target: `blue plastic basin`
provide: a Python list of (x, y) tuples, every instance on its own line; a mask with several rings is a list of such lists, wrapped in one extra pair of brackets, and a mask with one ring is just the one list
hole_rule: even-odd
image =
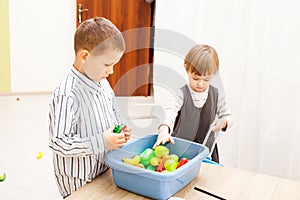
[(202, 160), (208, 156), (209, 152), (208, 148), (200, 144), (178, 138), (174, 138), (175, 144), (168, 143), (164, 145), (169, 148), (171, 154), (178, 154), (179, 158), (185, 157), (189, 159), (189, 162), (171, 173), (162, 173), (144, 169), (134, 166), (122, 162), (122, 158), (129, 158), (140, 153), (147, 148), (152, 148), (152, 147), (156, 141), (157, 135), (153, 134), (130, 142), (121, 148), (117, 150), (112, 151), (107, 154), (106, 161), (112, 168), (114, 183), (119, 187), (137, 194), (155, 199), (167, 199), (185, 186), (195, 178), (199, 173)]

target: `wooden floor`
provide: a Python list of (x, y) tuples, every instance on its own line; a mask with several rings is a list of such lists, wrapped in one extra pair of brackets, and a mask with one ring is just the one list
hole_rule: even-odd
[[(0, 176), (6, 172), (6, 180), (0, 183), (0, 200), (19, 200), (28, 199), (33, 200), (37, 199), (48, 200), (57, 200), (62, 199), (59, 194), (56, 184), (54, 180), (51, 152), (48, 146), (48, 105), (50, 98), (50, 94), (44, 94), (40, 95), (8, 95), (0, 96), (0, 164)], [(118, 98), (121, 110), (125, 115), (127, 122), (133, 129), (132, 134), (134, 138), (140, 137), (146, 134), (155, 132), (158, 124), (157, 118), (153, 117), (153, 110), (151, 104), (154, 100), (150, 98), (138, 98), (129, 100), (125, 98)], [(42, 152), (44, 157), (37, 159), (38, 152)], [(159, 115), (156, 109), (155, 113)]]

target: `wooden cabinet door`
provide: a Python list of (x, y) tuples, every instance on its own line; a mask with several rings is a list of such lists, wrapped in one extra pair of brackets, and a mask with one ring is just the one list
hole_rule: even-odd
[[(143, 0), (77, 0), (77, 26), (84, 20), (98, 16), (107, 18), (115, 24), (121, 32), (125, 33), (124, 37), (126, 44), (126, 50), (128, 47), (134, 51), (126, 52), (118, 64), (115, 65), (114, 72), (108, 79), (117, 96), (152, 96), (152, 76), (153, 72), (152, 68), (153, 58), (153, 48), (149, 48), (153, 45), (153, 31), (151, 31), (150, 27), (154, 27), (154, 17), (155, 1)], [(147, 48), (138, 49), (137, 45), (146, 47)], [(138, 28), (143, 28), (142, 31), (134, 31)], [(82, 10), (80, 17), (78, 9)], [(125, 34), (129, 32), (131, 34)], [(141, 83), (146, 83), (142, 85)]]

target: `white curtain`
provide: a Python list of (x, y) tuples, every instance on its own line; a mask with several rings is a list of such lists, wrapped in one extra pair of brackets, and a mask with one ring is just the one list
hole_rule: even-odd
[[(300, 88), (300, 2), (295, 0), (209, 0), (165, 0), (156, 2), (156, 15), (155, 22), (156, 27), (175, 31), (188, 37), (199, 43), (209, 44), (215, 48), (219, 54), (220, 62), (220, 73), (225, 91), (227, 101), (231, 108), (233, 114), (234, 124), (227, 135), (223, 135), (220, 141), (220, 155), (222, 164), (243, 169), (300, 181)], [(171, 61), (166, 55), (155, 49), (155, 64), (165, 64)], [(164, 98), (159, 89), (154, 87), (156, 102), (163, 102)], [(183, 66), (180, 58), (177, 64), (171, 63), (180, 71)], [(159, 69), (154, 69), (154, 76), (159, 73)]]

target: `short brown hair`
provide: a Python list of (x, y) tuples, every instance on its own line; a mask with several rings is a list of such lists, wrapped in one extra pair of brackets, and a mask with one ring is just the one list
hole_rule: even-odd
[(184, 65), (187, 72), (195, 73), (197, 75), (205, 76), (215, 74), (219, 69), (219, 60), (218, 55), (215, 49), (214, 48), (207, 45), (200, 44), (195, 46), (187, 53), (187, 54), (184, 61)]
[(103, 54), (107, 49), (113, 50), (117, 49), (121, 51), (125, 51), (125, 42), (123, 37), (121, 33), (115, 25), (109, 20), (102, 17), (97, 17), (95, 18), (89, 19), (80, 24), (77, 29), (74, 36), (74, 48), (76, 55), (79, 49), (84, 49), (89, 51), (96, 55)]

